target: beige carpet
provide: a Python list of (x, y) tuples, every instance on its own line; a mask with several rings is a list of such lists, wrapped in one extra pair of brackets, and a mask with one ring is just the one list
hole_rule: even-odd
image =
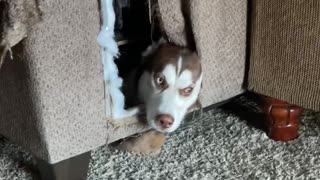
[[(93, 152), (89, 170), (88, 179), (92, 180), (97, 179), (130, 179), (134, 180), (139, 179), (178, 179), (192, 179), (196, 180), (203, 179), (251, 179), (320, 179), (320, 113), (308, 112), (304, 113), (300, 139), (287, 143), (274, 142), (266, 137), (265, 133), (260, 129), (261, 115), (258, 111), (255, 104), (244, 97), (240, 97), (223, 108), (214, 109), (204, 113), (202, 117), (189, 120), (177, 131), (172, 134), (168, 135), (168, 139), (159, 157), (139, 157), (128, 153), (110, 149), (106, 146), (100, 148)], [(0, 180), (31, 179), (35, 171), (32, 164), (30, 155), (23, 152), (16, 146), (4, 140), (0, 140)]]

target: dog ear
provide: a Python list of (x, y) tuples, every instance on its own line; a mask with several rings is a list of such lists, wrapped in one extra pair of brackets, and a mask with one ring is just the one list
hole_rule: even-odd
[(152, 55), (161, 45), (168, 43), (168, 41), (163, 37), (162, 37), (156, 42), (154, 42), (149, 46), (147, 48), (142, 54), (143, 57), (147, 57)]

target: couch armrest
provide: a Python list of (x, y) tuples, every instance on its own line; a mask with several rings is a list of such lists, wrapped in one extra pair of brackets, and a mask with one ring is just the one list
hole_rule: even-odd
[(42, 21), (35, 25), (26, 39), (13, 49), (14, 61), (6, 60), (0, 72), (0, 133), (20, 144), (40, 158), (52, 163), (80, 154), (106, 143), (107, 135), (107, 128), (104, 105), (104, 88), (100, 50), (96, 40), (100, 25), (98, 1), (72, 1), (59, 0), (55, 1), (39, 1), (43, 13)]

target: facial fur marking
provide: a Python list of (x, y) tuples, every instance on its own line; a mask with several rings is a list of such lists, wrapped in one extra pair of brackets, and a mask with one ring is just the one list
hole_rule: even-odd
[(164, 69), (162, 73), (164, 76), (168, 85), (171, 86), (173, 86), (176, 82), (176, 71), (175, 67), (171, 64), (168, 64)]
[(178, 85), (176, 86), (180, 89), (182, 89), (190, 86), (193, 85), (193, 80), (192, 76), (193, 76), (192, 72), (189, 70), (187, 69), (183, 71), (179, 77), (176, 84)]
[(182, 58), (183, 57), (179, 56), (177, 66), (177, 74), (179, 75), (181, 73), (182, 67)]

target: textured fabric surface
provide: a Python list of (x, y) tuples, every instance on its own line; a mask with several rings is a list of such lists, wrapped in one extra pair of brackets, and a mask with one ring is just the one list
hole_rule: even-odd
[(43, 12), (42, 21), (33, 26), (27, 39), (21, 44), (21, 48), (14, 50), (15, 59), (6, 61), (0, 72), (0, 134), (10, 138), (41, 158), (53, 163), (90, 150), (105, 143), (107, 138), (104, 98), (104, 88), (100, 50), (96, 40), (100, 25), (98, 1), (80, 1), (50, 0), (48, 1), (39, 1), (39, 6)]
[(252, 5), (251, 42), (251, 48), (248, 88), (253, 91), (259, 93), (302, 106), (302, 107), (316, 110), (320, 110), (320, 39), (320, 1), (316, 0), (303, 1), (295, 0), (263, 0), (265, 1), (254, 0)]
[(203, 88), (201, 94), (201, 101), (204, 106), (211, 105), (239, 94), (243, 92), (242, 85), (244, 77), (246, 38), (246, 30), (247, 0), (188, 0), (184, 1), (178, 0), (158, 0), (159, 10), (162, 28), (168, 36), (169, 40), (179, 45), (186, 46), (193, 46), (187, 38), (194, 38), (196, 48), (202, 62), (204, 75), (203, 84)]
[[(90, 164), (88, 179), (188, 179), (192, 180), (207, 179), (219, 179), (223, 180), (228, 179), (259, 179), (263, 180), (268, 179), (280, 179), (284, 180), (295, 179), (319, 179), (320, 175), (319, 140), (320, 124), (320, 113), (310, 112), (306, 112), (303, 117), (301, 130), (299, 139), (288, 143), (275, 142), (266, 137), (265, 133), (260, 130), (253, 127), (251, 122), (261, 121), (260, 117), (255, 105), (251, 102), (241, 98), (232, 104), (246, 104), (246, 106), (236, 106), (237, 110), (242, 109), (246, 112), (247, 116), (240, 116), (234, 110), (226, 109), (218, 109), (212, 110), (204, 114), (202, 118), (197, 118), (189, 121), (177, 131), (167, 136), (168, 139), (159, 157), (140, 157), (128, 153), (110, 149), (106, 147), (102, 147), (93, 152)], [(36, 173), (31, 160), (31, 156), (9, 142), (0, 140), (0, 179), (8, 180), (19, 179), (31, 179), (31, 175)]]

